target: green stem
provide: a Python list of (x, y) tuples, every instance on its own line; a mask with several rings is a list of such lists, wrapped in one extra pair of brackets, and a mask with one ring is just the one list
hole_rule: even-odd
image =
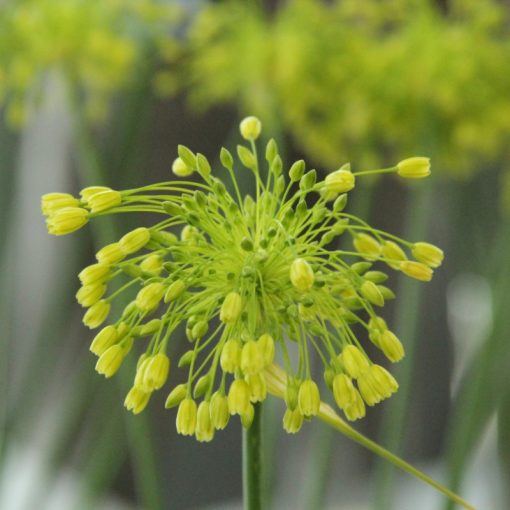
[(244, 504), (244, 510), (262, 510), (262, 443), (261, 439), (262, 409), (262, 405), (258, 403), (254, 405), (254, 417), (251, 426), (247, 429), (243, 429), (243, 482)]
[[(400, 366), (394, 371), (399, 384), (399, 391), (385, 406), (382, 425), (381, 442), (385, 447), (400, 455), (403, 447), (402, 438), (404, 434), (408, 417), (412, 380), (415, 367), (415, 354), (418, 337), (418, 328), (422, 285), (402, 275), (397, 293), (399, 297), (395, 315), (395, 332), (405, 342), (406, 356)], [(425, 237), (427, 222), (432, 196), (432, 183), (429, 181), (420, 189), (410, 195), (410, 208), (405, 238), (420, 239)], [(395, 470), (391, 465), (378, 458), (376, 468), (376, 488), (375, 495), (376, 507), (381, 510), (388, 510), (393, 508), (393, 490), (395, 479)]]

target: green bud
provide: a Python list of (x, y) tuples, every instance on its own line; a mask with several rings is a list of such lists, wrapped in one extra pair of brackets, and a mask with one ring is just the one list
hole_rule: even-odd
[(372, 264), (373, 263), (367, 262), (358, 262), (351, 265), (351, 269), (360, 275), (362, 275), (371, 268)]
[(278, 148), (276, 143), (274, 139), (271, 138), (267, 144), (266, 146), (265, 157), (268, 163), (271, 164), (273, 160), (276, 156), (278, 153)]
[(308, 172), (301, 178), (299, 186), (302, 191), (308, 191), (315, 185), (317, 176), (315, 170), (311, 170)]
[(198, 174), (199, 173), (205, 181), (206, 180), (208, 179), (211, 173), (211, 167), (207, 159), (203, 154), (199, 153), (198, 153), (196, 157)]
[(175, 407), (181, 403), (186, 397), (187, 392), (187, 388), (186, 384), (179, 384), (171, 391), (166, 400), (165, 404), (165, 408), (168, 409)]
[(275, 195), (277, 196), (281, 195), (285, 188), (285, 179), (283, 175), (282, 175), (277, 178), (274, 189)]
[(246, 429), (250, 428), (253, 422), (254, 416), (254, 406), (250, 403), (246, 412), (241, 414), (240, 417), (242, 425), (245, 429)]
[(231, 170), (233, 169), (233, 158), (231, 154), (226, 148), (222, 147), (220, 153), (220, 159), (221, 163), (226, 169)]
[(178, 362), (178, 367), (181, 368), (190, 365), (191, 362), (193, 358), (194, 352), (193, 350), (188, 350), (190, 351), (185, 352), (180, 358)]
[(289, 177), (292, 182), (296, 182), (300, 180), (303, 176), (305, 169), (305, 164), (304, 160), (299, 160), (295, 162), (294, 162), (291, 167), (289, 171)]
[(174, 234), (170, 232), (162, 231), (151, 231), (151, 239), (162, 245), (168, 245), (166, 246), (174, 245), (177, 241), (177, 236)]
[(196, 158), (193, 152), (185, 146), (183, 145), (178, 145), (178, 152), (179, 156), (184, 162), (188, 167), (194, 170), (198, 167), (197, 166)]
[(348, 196), (345, 192), (344, 194), (339, 195), (336, 199), (333, 205), (333, 211), (337, 213), (338, 213), (344, 210), (347, 204)]
[(254, 155), (248, 148), (244, 146), (238, 145), (237, 148), (237, 153), (240, 160), (242, 164), (246, 167), (253, 170), (256, 166), (256, 160)]
[(204, 395), (208, 389), (210, 384), (210, 379), (211, 381), (209, 374), (208, 374), (199, 378), (194, 388), (193, 395), (194, 398), (198, 398)]
[(298, 404), (298, 393), (300, 384), (297, 380), (293, 378), (289, 378), (286, 389), (285, 397), (285, 401), (287, 406), (290, 410), (294, 410)]
[(198, 207), (202, 208), (206, 206), (207, 202), (207, 199), (205, 195), (202, 191), (198, 190), (194, 192), (194, 199)]
[(279, 155), (277, 155), (272, 162), (270, 168), (270, 172), (277, 177), (281, 175), (282, 171), (282, 161)]
[(209, 326), (208, 322), (204, 320), (200, 320), (193, 326), (192, 331), (192, 338), (194, 339), (198, 339), (203, 337), (207, 332), (209, 328)]
[(395, 294), (391, 289), (387, 287), (382, 285), (378, 285), (378, 288), (382, 295), (385, 300), (391, 300), (396, 298)]
[(388, 275), (385, 273), (381, 271), (368, 271), (368, 272), (364, 274), (364, 278), (373, 282), (377, 284), (385, 281), (388, 279)]
[(168, 214), (172, 216), (181, 216), (183, 213), (183, 209), (178, 205), (172, 202), (168, 201), (167, 201), (162, 204), (162, 206), (163, 210)]
[(247, 237), (244, 237), (241, 241), (240, 245), (243, 250), (248, 252), (253, 251), (254, 247), (252, 240)]

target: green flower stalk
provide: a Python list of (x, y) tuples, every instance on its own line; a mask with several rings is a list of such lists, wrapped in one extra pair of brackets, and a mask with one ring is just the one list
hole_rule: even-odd
[[(412, 243), (368, 225), (364, 220), (346, 212), (347, 193), (355, 188), (356, 179), (383, 172), (411, 178), (425, 177), (431, 172), (428, 158), (411, 158), (389, 168), (354, 173), (347, 164), (318, 181), (316, 170), (307, 169), (303, 160), (292, 164), (286, 177), (275, 140), (270, 140), (265, 149), (266, 171), (262, 171), (256, 141), (261, 131), (261, 121), (251, 116), (241, 122), (240, 133), (249, 144), (237, 146), (237, 162), (228, 150), (222, 147), (219, 160), (229, 173), (233, 193), (214, 174), (206, 157), (181, 145), (172, 169), (181, 179), (118, 192), (104, 187), (85, 188), (78, 198), (63, 193), (43, 195), (42, 206), (50, 234), (63, 235), (73, 232), (97, 216), (121, 213), (160, 213), (164, 219), (150, 227), (139, 227), (98, 251), (97, 262), (81, 270), (77, 300), (87, 309), (83, 321), (91, 330), (103, 326), (93, 340), (90, 349), (98, 358), (96, 370), (108, 378), (115, 374), (132, 350), (139, 351), (137, 368), (124, 405), (136, 415), (146, 407), (153, 392), (165, 387), (172, 366), (166, 353), (179, 325), (183, 324), (191, 348), (177, 360), (177, 366), (188, 371), (187, 381), (171, 389), (165, 407), (177, 407), (176, 425), (178, 433), (195, 437), (199, 441), (211, 441), (216, 431), (224, 429), (232, 415), (238, 415), (245, 429), (254, 421), (256, 403), (265, 401), (269, 390), (285, 400), (284, 429), (291, 434), (299, 431), (304, 420), (321, 414), (321, 397), (312, 366), (312, 355), (320, 358), (324, 378), (335, 402), (349, 421), (365, 417), (367, 406), (373, 406), (397, 392), (398, 384), (390, 372), (370, 359), (364, 345), (372, 343), (393, 363), (403, 358), (405, 348), (377, 311), (395, 295), (384, 283), (388, 277), (382, 269), (387, 266), (418, 280), (428, 281), (443, 259), (442, 250), (426, 242)], [(236, 176), (244, 170), (253, 174), (256, 196), (241, 195)], [(119, 316), (109, 318), (111, 303), (124, 292), (132, 299)], [(340, 236), (350, 236), (353, 248), (336, 249), (332, 242)], [(278, 371), (280, 390), (270, 389), (274, 371)], [(202, 179), (197, 182), (184, 179), (195, 173)], [(112, 281), (116, 281), (115, 290), (107, 291)]]

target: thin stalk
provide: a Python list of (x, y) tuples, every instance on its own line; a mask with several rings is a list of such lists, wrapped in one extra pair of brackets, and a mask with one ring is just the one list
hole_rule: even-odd
[(262, 440), (261, 436), (262, 428), (262, 405), (258, 403), (254, 405), (254, 416), (252, 424), (248, 429), (243, 428), (243, 482), (244, 510), (260, 510), (263, 508), (262, 503)]
[[(399, 454), (403, 448), (402, 439), (404, 435), (408, 417), (412, 380), (415, 367), (415, 354), (418, 338), (419, 312), (422, 294), (422, 287), (419, 283), (403, 275), (400, 279), (397, 293), (398, 299), (395, 314), (395, 332), (405, 342), (406, 356), (394, 373), (399, 383), (399, 391), (385, 406), (382, 425), (381, 442), (385, 447)], [(405, 238), (418, 240), (425, 237), (428, 217), (431, 208), (432, 196), (432, 182), (425, 182), (423, 187), (411, 194), (407, 225)], [(394, 467), (378, 458), (375, 473), (376, 487), (375, 494), (376, 508), (383, 510), (390, 510), (393, 506), (393, 492), (395, 480), (395, 472)]]

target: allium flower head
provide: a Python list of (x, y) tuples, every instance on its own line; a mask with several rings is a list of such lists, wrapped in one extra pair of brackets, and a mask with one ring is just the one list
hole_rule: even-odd
[[(312, 357), (319, 357), (331, 396), (350, 421), (364, 417), (367, 408), (391, 396), (399, 386), (390, 372), (370, 359), (364, 347), (372, 342), (393, 363), (405, 356), (402, 344), (377, 311), (394, 293), (383, 285), (388, 276), (382, 271), (386, 265), (418, 280), (429, 280), (443, 256), (441, 250), (427, 243), (411, 243), (372, 227), (359, 218), (346, 212), (347, 192), (353, 190), (358, 179), (377, 172), (400, 174), (401, 164), (387, 169), (353, 172), (348, 164), (321, 179), (300, 160), (285, 171), (274, 139), (266, 145), (264, 166), (255, 142), (262, 124), (253, 117), (241, 122), (241, 134), (248, 144), (237, 146), (238, 162), (228, 150), (221, 148), (220, 159), (230, 178), (226, 183), (215, 176), (206, 157), (180, 145), (173, 170), (181, 179), (118, 192), (102, 187), (84, 189), (80, 198), (54, 193), (44, 196), (41, 204), (51, 233), (59, 235), (75, 230), (97, 216), (125, 212), (161, 213), (162, 220), (149, 228), (139, 227), (98, 251), (97, 261), (80, 272), (82, 287), (76, 294), (81, 305), (88, 308), (83, 322), (90, 328), (103, 326), (92, 342), (91, 351), (99, 357), (95, 370), (109, 378), (114, 375), (132, 349), (140, 358), (124, 405), (135, 413), (143, 411), (153, 391), (166, 387), (172, 365), (189, 372), (187, 381), (169, 390), (166, 408), (177, 407), (177, 430), (184, 435), (195, 435), (200, 442), (212, 440), (215, 430), (225, 428), (231, 415), (238, 415), (245, 427), (253, 420), (254, 403), (265, 400), (276, 359), (286, 377), (284, 429), (291, 433), (299, 431), (304, 418), (317, 415), (322, 401), (316, 375), (312, 370)], [(170, 343), (177, 340), (176, 329), (183, 323), (190, 348), (173, 364), (167, 354)], [(243, 172), (253, 174), (255, 194), (242, 196), (236, 179)], [(130, 302), (119, 316), (109, 317), (111, 302), (122, 294), (130, 294)], [(112, 280), (120, 281), (113, 292), (106, 291)], [(192, 174), (199, 174), (200, 182), (185, 179)], [(339, 249), (332, 242), (341, 239), (343, 248)]]

